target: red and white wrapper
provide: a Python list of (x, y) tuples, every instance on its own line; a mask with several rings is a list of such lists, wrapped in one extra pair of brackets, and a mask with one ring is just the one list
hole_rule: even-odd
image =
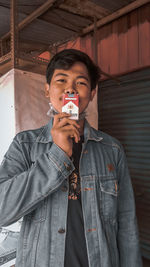
[(66, 113), (70, 114), (70, 117), (69, 118), (74, 120), (78, 120), (79, 118), (79, 95), (77, 94), (64, 94), (63, 97), (63, 103), (62, 112), (66, 112)]

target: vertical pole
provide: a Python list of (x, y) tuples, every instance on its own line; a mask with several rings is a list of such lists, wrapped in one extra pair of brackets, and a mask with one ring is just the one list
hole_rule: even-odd
[(11, 12), (10, 16), (11, 28), (10, 26), (11, 30), (11, 62), (12, 68), (16, 68), (18, 64), (18, 31), (17, 14), (17, 0), (11, 0)]
[(95, 15), (94, 17), (94, 60), (97, 65), (98, 61), (98, 55), (97, 40), (97, 19)]

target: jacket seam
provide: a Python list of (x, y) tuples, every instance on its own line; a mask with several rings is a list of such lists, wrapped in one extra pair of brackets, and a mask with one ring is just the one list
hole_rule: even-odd
[[(24, 155), (23, 150), (21, 146), (21, 145), (18, 140), (16, 140), (20, 148), (22, 156), (25, 166), (26, 166), (26, 163)], [(26, 169), (26, 167), (24, 171), (28, 170)]]
[(106, 143), (102, 141), (103, 144), (106, 145), (113, 147), (111, 148), (116, 148), (120, 151), (121, 151), (121, 147), (116, 143), (111, 143), (113, 144), (107, 143)]
[(60, 166), (58, 165), (57, 164), (52, 158), (49, 154), (48, 156), (49, 160), (53, 161), (52, 162), (61, 173), (65, 178), (67, 176), (65, 175), (64, 175)]

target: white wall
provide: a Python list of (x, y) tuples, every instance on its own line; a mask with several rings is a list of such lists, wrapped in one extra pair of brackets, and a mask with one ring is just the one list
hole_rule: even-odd
[(13, 69), (7, 73), (2, 77), (0, 79), (0, 162), (2, 161), (3, 157), (3, 156), (7, 150), (15, 134), (15, 118), (14, 99), (14, 71)]
[(44, 87), (45, 83), (46, 80), (44, 75), (37, 74), (35, 73), (15, 69), (15, 104), (16, 126), (16, 132), (21, 132), (19, 131), (30, 129), (34, 129), (40, 127), (48, 122), (49, 118), (47, 115), (47, 112), (49, 108), (48, 101), (49, 103), (49, 99), (45, 97), (45, 91)]

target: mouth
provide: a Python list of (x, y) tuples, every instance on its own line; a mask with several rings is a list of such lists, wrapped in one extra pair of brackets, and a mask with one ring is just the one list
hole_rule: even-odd
[[(59, 101), (63, 101), (63, 95), (59, 97)], [(81, 101), (80, 100), (80, 96), (79, 99), (79, 104)]]

